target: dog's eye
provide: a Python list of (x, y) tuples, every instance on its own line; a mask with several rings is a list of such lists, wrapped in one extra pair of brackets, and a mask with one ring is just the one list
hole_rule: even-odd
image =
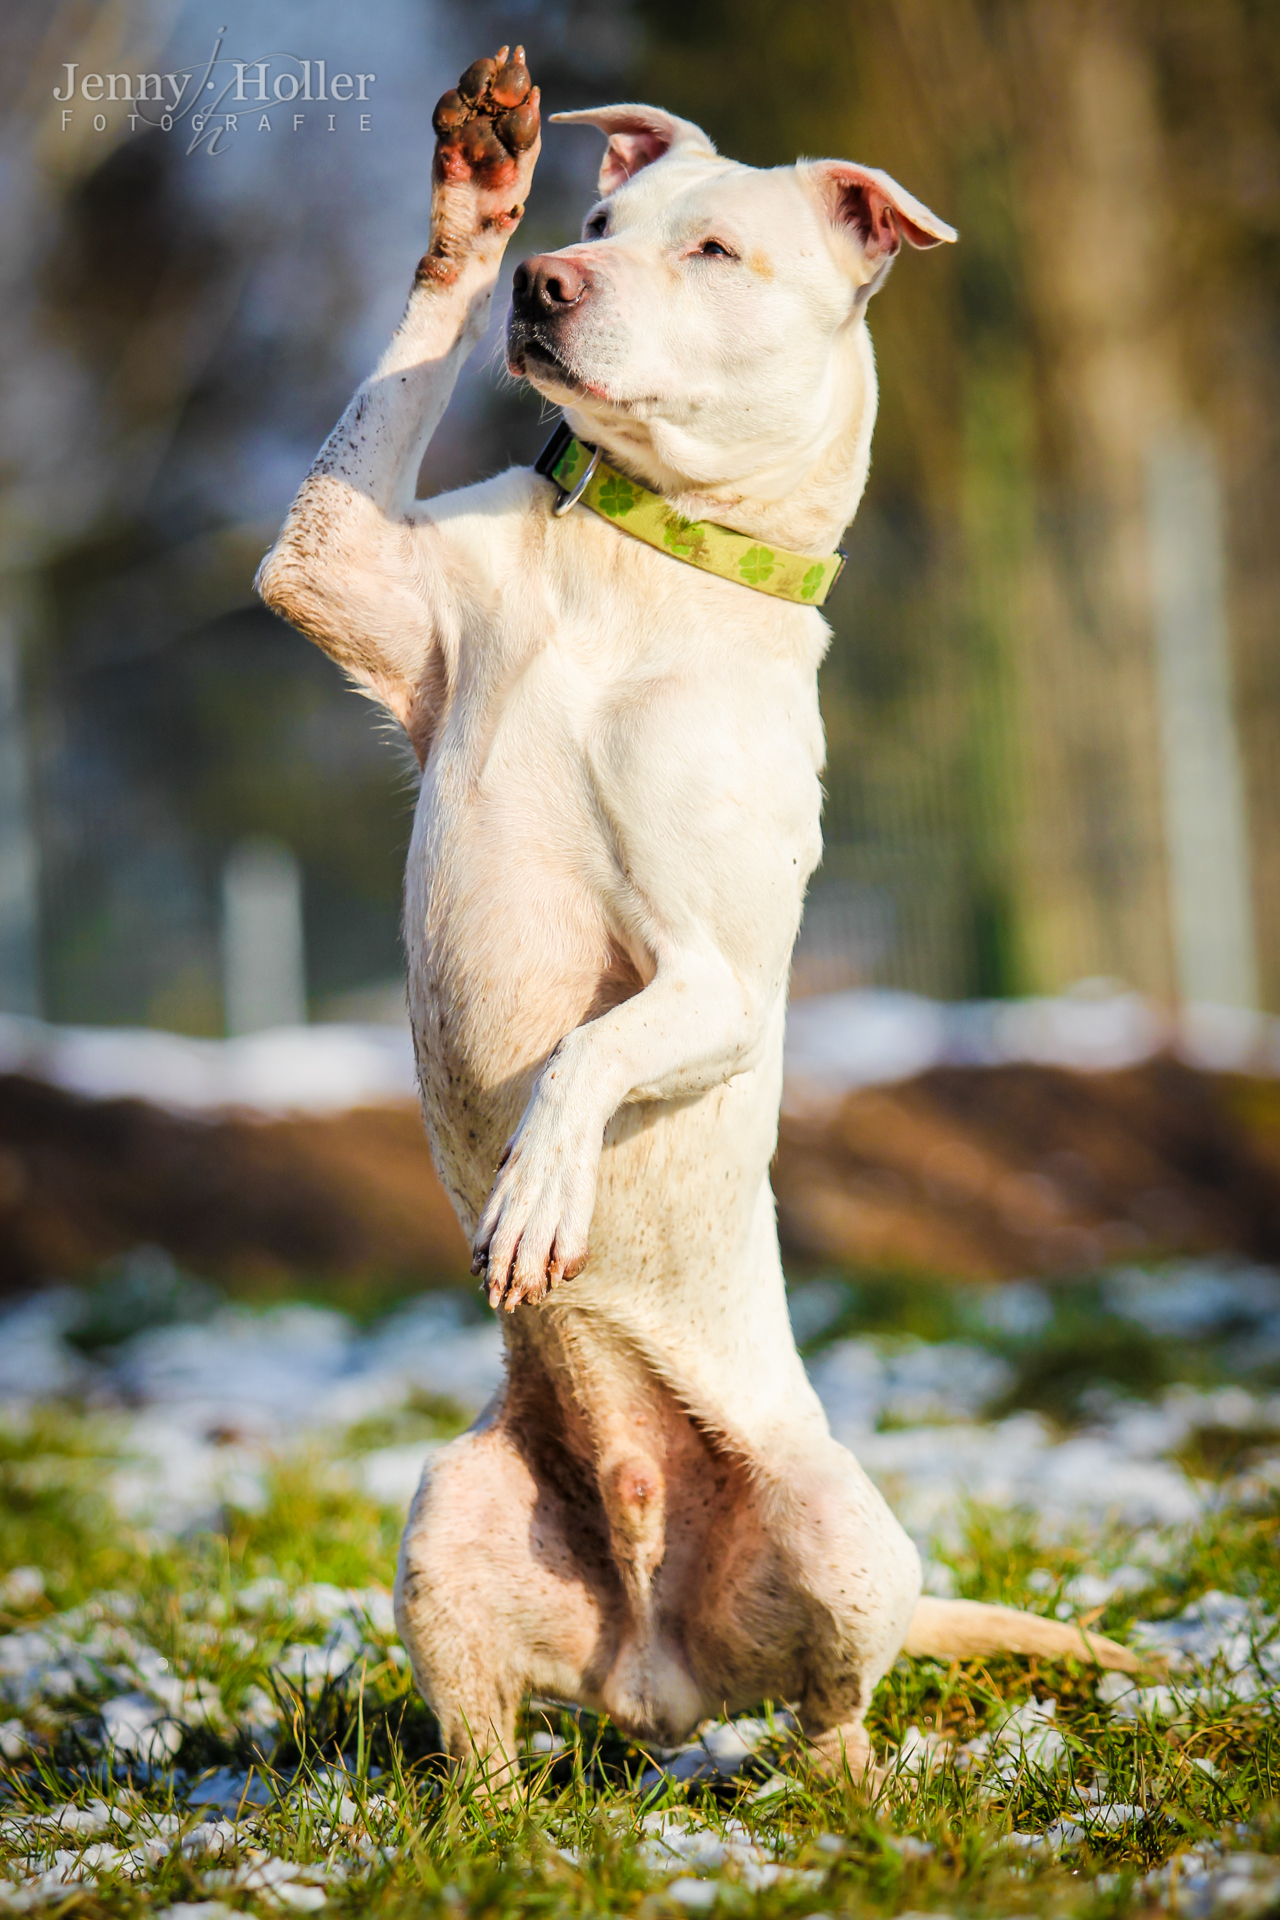
[(604, 210), (589, 218), (584, 229), (584, 237), (595, 238), (602, 238), (608, 226), (608, 214)]
[(709, 239), (704, 242), (699, 250), (700, 254), (704, 256), (722, 256), (728, 258), (734, 257), (730, 249), (714, 239)]

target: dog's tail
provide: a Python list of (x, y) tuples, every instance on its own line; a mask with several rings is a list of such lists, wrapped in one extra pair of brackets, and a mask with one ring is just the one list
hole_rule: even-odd
[(1132, 1651), (1107, 1638), (1089, 1633), (1079, 1624), (1057, 1621), (1003, 1606), (925, 1596), (918, 1601), (902, 1650), (907, 1655), (951, 1659), (969, 1659), (1002, 1652), (1058, 1658), (1071, 1657), (1109, 1669), (1136, 1671), (1141, 1663)]

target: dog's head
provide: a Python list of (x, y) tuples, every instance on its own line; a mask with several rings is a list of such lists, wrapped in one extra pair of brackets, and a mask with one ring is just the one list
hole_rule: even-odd
[(515, 271), (507, 366), (565, 410), (578, 433), (639, 459), (643, 467), (702, 487), (788, 473), (829, 444), (857, 402), (869, 360), (855, 348), (867, 300), (882, 282), (903, 241), (922, 248), (957, 238), (953, 230), (880, 171), (828, 160), (762, 171), (721, 158), (700, 128), (656, 108), (628, 105), (553, 116), (559, 122), (591, 124), (608, 135), (597, 204), (588, 214), (580, 243), (526, 260)]

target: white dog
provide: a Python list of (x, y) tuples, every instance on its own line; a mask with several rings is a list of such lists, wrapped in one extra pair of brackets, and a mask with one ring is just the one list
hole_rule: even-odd
[[(465, 356), (482, 336), (505, 245), (520, 218), (539, 147), (537, 93), (507, 50), (475, 65), (439, 106), (431, 242), (397, 335), (320, 454), (259, 577), (264, 600), (328, 651), (404, 725), (424, 769), (405, 888), (410, 999), (424, 1107), (435, 1159), (507, 1326), (507, 1386), (478, 1426), (435, 1458), (416, 1499), (402, 1549), (396, 1618), (450, 1753), (507, 1766), (521, 1697), (531, 1690), (605, 1710), (623, 1726), (670, 1744), (707, 1716), (767, 1699), (792, 1700), (819, 1756), (865, 1768), (870, 1694), (899, 1652), (1087, 1651), (1079, 1631), (1005, 1610), (921, 1599), (917, 1551), (855, 1459), (832, 1439), (790, 1332), (768, 1174), (776, 1137), (788, 968), (807, 881), (819, 857), (823, 739), (815, 678), (829, 635), (818, 609), (867, 476), (877, 385), (863, 310), (903, 240), (923, 248), (956, 235), (883, 173), (837, 161), (758, 171), (721, 158), (697, 126), (645, 106), (563, 115), (608, 135), (599, 195), (579, 243), (516, 270), (509, 367), (562, 409), (574, 441), (550, 455), (555, 477), (521, 469), (427, 504), (415, 500), (416, 474)], [(1132, 1665), (1123, 1648), (1093, 1641), (1094, 1658)]]

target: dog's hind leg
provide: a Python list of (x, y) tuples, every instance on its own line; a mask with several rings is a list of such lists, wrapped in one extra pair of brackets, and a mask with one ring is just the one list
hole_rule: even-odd
[(920, 1566), (915, 1547), (852, 1455), (827, 1437), (788, 1460), (783, 1453), (747, 1466), (737, 1478), (737, 1495), (719, 1518), (707, 1548), (714, 1572), (688, 1604), (688, 1638), (695, 1670), (704, 1690), (734, 1709), (767, 1699), (793, 1702), (814, 1757), (821, 1766), (861, 1774), (871, 1768), (871, 1746), (862, 1722), (875, 1687), (898, 1653), (920, 1593)]
[(452, 1443), (430, 1462), (414, 1502), (403, 1539), (396, 1583), (396, 1619), (420, 1690), (437, 1717), (445, 1750), (457, 1762), (479, 1768), (491, 1788), (506, 1785), (514, 1769), (516, 1718), (522, 1698), (531, 1690), (566, 1699), (590, 1697), (597, 1670), (609, 1663), (610, 1597), (607, 1567), (593, 1560), (590, 1515), (583, 1526), (566, 1498), (533, 1468), (499, 1420)]
[(872, 1749), (863, 1721), (875, 1688), (896, 1658), (920, 1593), (921, 1571), (916, 1547), (853, 1456), (833, 1441), (826, 1459), (808, 1464), (780, 1498), (777, 1523), (810, 1620), (801, 1683), (796, 1695), (800, 1724), (819, 1766), (860, 1776), (872, 1771)]

